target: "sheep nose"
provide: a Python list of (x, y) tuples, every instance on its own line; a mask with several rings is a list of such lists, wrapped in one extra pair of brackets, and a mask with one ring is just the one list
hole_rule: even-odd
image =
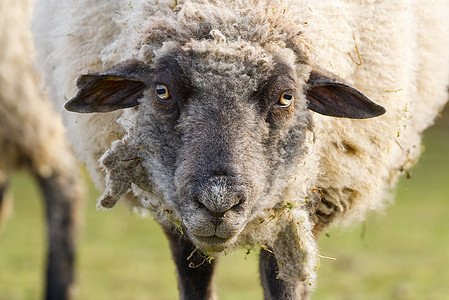
[(202, 185), (201, 189), (197, 189), (198, 193), (196, 199), (200, 207), (204, 207), (209, 213), (214, 224), (218, 225), (224, 221), (226, 212), (238, 209), (246, 200), (245, 192), (242, 186), (236, 183), (234, 179), (227, 176), (219, 176), (212, 179), (206, 184)]
[(219, 198), (206, 198), (202, 197), (198, 199), (201, 207), (204, 207), (208, 212), (211, 217), (212, 224), (218, 225), (222, 223), (225, 219), (225, 215), (228, 211), (237, 210), (241, 205), (244, 201), (243, 197), (230, 197), (225, 199), (221, 199), (218, 201), (213, 201)]

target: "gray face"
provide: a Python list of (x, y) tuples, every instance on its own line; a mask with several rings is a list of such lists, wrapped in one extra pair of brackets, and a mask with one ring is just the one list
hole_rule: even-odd
[[(337, 117), (368, 118), (383, 114), (385, 110), (365, 97), (361, 92), (335, 79), (312, 70), (311, 74), (297, 74), (295, 59), (287, 61), (262, 49), (240, 43), (217, 43), (200, 41), (160, 56), (153, 66), (133, 59), (104, 72), (84, 75), (78, 79), (79, 93), (65, 105), (68, 110), (81, 113), (104, 112), (136, 106), (136, 126), (119, 152), (116, 147), (108, 157), (110, 180), (115, 180), (115, 196), (125, 193), (133, 183), (140, 187), (147, 186), (147, 191), (161, 196), (165, 202), (182, 220), (183, 229), (194, 243), (204, 251), (218, 252), (233, 244), (247, 223), (256, 217), (261, 210), (277, 205), (288, 180), (303, 159), (305, 132), (311, 125), (309, 108), (319, 113)], [(138, 155), (139, 161), (126, 157)]]
[[(172, 186), (166, 181), (160, 185), (176, 192), (165, 193), (176, 206), (182, 217), (182, 221), (191, 240), (202, 249), (208, 251), (221, 251), (232, 243), (258, 209), (257, 203), (260, 199), (269, 195), (278, 188), (274, 183), (289, 177), (288, 171), (292, 162), (298, 161), (301, 154), (309, 113), (306, 109), (305, 99), (297, 97), (294, 69), (275, 59), (271, 65), (261, 64), (258, 68), (241, 58), (231, 57), (220, 61), (220, 71), (216, 69), (217, 63), (206, 56), (188, 52), (179, 52), (162, 57), (156, 65), (151, 87), (141, 104), (145, 117), (139, 118), (148, 122), (140, 126), (158, 133), (151, 136), (152, 152), (163, 153), (162, 161), (158, 160), (146, 166), (151, 174), (149, 180), (157, 182), (157, 174), (151, 170), (161, 170), (165, 165), (164, 177), (171, 176)], [(145, 141), (151, 140), (146, 136)]]

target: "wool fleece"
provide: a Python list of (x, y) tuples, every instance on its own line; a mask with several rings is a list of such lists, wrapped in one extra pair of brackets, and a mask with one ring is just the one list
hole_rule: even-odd
[[(279, 278), (313, 284), (319, 255), (315, 240), (323, 228), (332, 223), (342, 225), (365, 218), (367, 212), (382, 208), (391, 198), (391, 192), (401, 174), (416, 163), (421, 151), (421, 135), (442, 109), (448, 98), (449, 66), (449, 5), (445, 0), (422, 1), (418, 0), (377, 1), (371, 0), (305, 1), (252, 0), (218, 1), (187, 0), (183, 1), (146, 0), (101, 2), (88, 0), (80, 1), (40, 0), (36, 3), (33, 27), (38, 54), (37, 61), (46, 81), (49, 95), (62, 114), (74, 148), (81, 160), (85, 162), (96, 185), (103, 193), (98, 202), (98, 208), (112, 208), (117, 201), (126, 201), (132, 206), (151, 211), (161, 226), (186, 234), (198, 247), (214, 252), (225, 252), (244, 245), (260, 245), (273, 251), (279, 266)], [(367, 103), (369, 99), (385, 108), (386, 112), (374, 104), (369, 104), (370, 115), (357, 105), (349, 110), (330, 112), (326, 103), (314, 103), (319, 94), (336, 91)], [(205, 241), (212, 227), (206, 221), (205, 211), (219, 210), (232, 200), (234, 210), (227, 215), (228, 220), (217, 227), (215, 234), (228, 241), (219, 247)], [(127, 102), (101, 102), (86, 91), (107, 81), (111, 90), (126, 77)], [(64, 111), (67, 99), (71, 99), (66, 107), (74, 112), (103, 112), (107, 113), (82, 114)], [(220, 178), (225, 170), (234, 178)], [(209, 172), (216, 174), (209, 179), (200, 176)], [(220, 166), (216, 163), (218, 157), (227, 163)], [(357, 113), (347, 116), (353, 108)], [(212, 221), (221, 222), (220, 216)]]

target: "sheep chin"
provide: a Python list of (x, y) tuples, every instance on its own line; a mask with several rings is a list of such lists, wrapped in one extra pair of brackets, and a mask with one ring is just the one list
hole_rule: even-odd
[(190, 238), (193, 243), (200, 249), (204, 252), (215, 253), (223, 252), (225, 250), (235, 244), (236, 240), (237, 242), (238, 235), (232, 237), (227, 239), (218, 237), (218, 236), (201, 237), (190, 234)]

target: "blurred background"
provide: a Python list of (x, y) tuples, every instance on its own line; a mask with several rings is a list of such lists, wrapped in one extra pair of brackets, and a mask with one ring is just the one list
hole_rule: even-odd
[[(321, 254), (335, 259), (321, 259), (317, 287), (312, 299), (449, 299), (449, 109), (445, 108), (444, 117), (438, 119), (437, 125), (428, 130), (424, 137), (425, 149), (418, 165), (402, 178), (395, 199), (395, 203), (383, 213), (372, 215), (362, 224), (356, 224), (347, 230), (330, 229), (320, 240)], [(167, 242), (156, 222), (150, 218), (141, 218), (131, 213), (122, 204), (109, 211), (96, 211), (95, 206), (99, 193), (89, 184), (89, 194), (83, 210), (77, 261), (77, 283), (74, 299), (92, 300), (97, 299), (177, 299), (176, 277)], [(44, 210), (39, 192), (33, 180), (25, 173), (14, 173), (10, 191), (14, 199), (14, 204), (7, 222), (0, 228), (0, 300), (40, 299), (43, 293), (45, 249), (45, 235)], [(258, 249), (250, 251), (243, 249), (234, 254), (218, 258), (219, 263), (216, 278), (219, 299), (262, 299), (262, 291), (259, 283), (257, 265)]]

